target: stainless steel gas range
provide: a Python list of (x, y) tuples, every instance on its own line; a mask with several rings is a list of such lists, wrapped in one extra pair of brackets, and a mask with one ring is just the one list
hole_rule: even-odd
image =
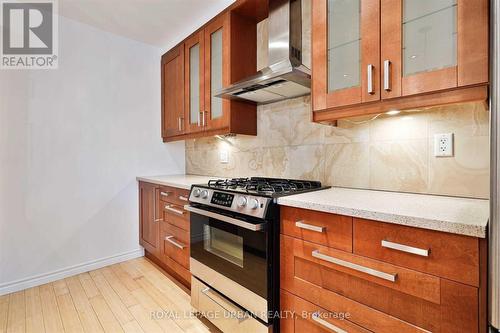
[(190, 212), (191, 244), (190, 265), (192, 276), (191, 304), (224, 332), (279, 332), (279, 319), (277, 315), (279, 310), (279, 209), (275, 199), (282, 196), (323, 189), (320, 182), (255, 177), (224, 180), (214, 180), (202, 185), (193, 185), (190, 193), (189, 202), (184, 208)]

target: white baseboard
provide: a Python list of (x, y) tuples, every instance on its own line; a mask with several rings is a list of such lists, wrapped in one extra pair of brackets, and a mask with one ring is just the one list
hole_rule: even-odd
[(90, 261), (58, 270), (10, 282), (0, 284), (0, 296), (51, 282), (71, 276), (97, 269), (117, 263), (144, 256), (144, 248), (134, 250), (112, 256)]

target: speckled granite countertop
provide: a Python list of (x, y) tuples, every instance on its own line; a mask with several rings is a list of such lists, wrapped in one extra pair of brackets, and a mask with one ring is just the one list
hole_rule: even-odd
[(486, 238), (486, 230), (489, 218), (489, 201), (487, 200), (403, 193), (341, 188), (331, 188), (329, 189), (284, 197), (277, 199), (280, 205), (302, 208), (343, 215), (421, 228), (483, 238)]
[(211, 179), (217, 179), (217, 177), (213, 177), (193, 175), (160, 175), (162, 176), (157, 176), (139, 177), (135, 178), (139, 181), (142, 181), (155, 184), (168, 186), (185, 189), (191, 189), (192, 184), (206, 184)]

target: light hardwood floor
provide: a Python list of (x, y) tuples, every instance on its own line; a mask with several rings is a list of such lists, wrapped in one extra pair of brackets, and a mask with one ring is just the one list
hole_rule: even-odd
[(183, 332), (218, 332), (216, 328), (205, 320), (196, 317), (190, 303), (190, 298), (186, 290), (172, 281), (152, 263), (143, 257), (43, 285), (6, 295), (0, 297), (0, 333), (9, 332), (44, 332), (48, 333), (65, 332), (145, 332), (166, 332), (170, 333)]

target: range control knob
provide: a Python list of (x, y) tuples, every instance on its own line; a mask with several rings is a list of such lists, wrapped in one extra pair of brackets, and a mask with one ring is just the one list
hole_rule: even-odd
[(248, 205), (250, 209), (257, 209), (259, 206), (259, 202), (255, 199), (250, 199)]
[(201, 197), (204, 199), (208, 198), (209, 193), (208, 192), (207, 190), (203, 190), (201, 193)]
[(193, 192), (193, 196), (196, 197), (200, 197), (200, 193), (201, 193), (200, 189), (194, 189)]
[(238, 207), (245, 207), (247, 203), (247, 201), (246, 197), (242, 196), (241, 195), (238, 199), (237, 203)]

